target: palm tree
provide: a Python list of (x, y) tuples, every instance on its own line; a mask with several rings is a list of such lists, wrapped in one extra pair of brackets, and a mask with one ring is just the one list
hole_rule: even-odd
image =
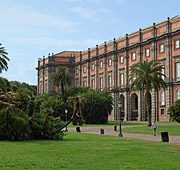
[(1, 47), (2, 44), (0, 42), (0, 73), (2, 73), (2, 69), (3, 70), (7, 71), (8, 67), (8, 65), (7, 61), (9, 61), (11, 60), (7, 57), (8, 53), (6, 52), (4, 47)]
[[(130, 77), (131, 83), (130, 87), (130, 91), (132, 91), (134, 87), (139, 91), (142, 90), (146, 89), (147, 92), (150, 93), (150, 91), (154, 88), (156, 92), (158, 89), (162, 87), (164, 90), (168, 87), (167, 86), (163, 78), (163, 75), (165, 78), (165, 76), (162, 72), (164, 68), (164, 67), (159, 65), (157, 61), (155, 60), (150, 61), (146, 60), (147, 61), (141, 62), (141, 61), (133, 65), (132, 65), (130, 70), (131, 72)], [(149, 112), (150, 106), (150, 105), (147, 106), (148, 120), (148, 126), (151, 126), (151, 113)], [(136, 74), (136, 78), (135, 76)]]
[(62, 96), (62, 101), (65, 101), (64, 95), (65, 93), (64, 89), (66, 86), (71, 84), (72, 79), (71, 75), (67, 72), (66, 67), (60, 66), (59, 65), (57, 73), (54, 73), (52, 77), (52, 78), (54, 85), (61, 86)]

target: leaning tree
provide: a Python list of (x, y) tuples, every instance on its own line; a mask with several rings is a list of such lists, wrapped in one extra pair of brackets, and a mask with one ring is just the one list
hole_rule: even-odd
[[(130, 77), (131, 84), (130, 86), (130, 90), (131, 92), (134, 88), (139, 91), (141, 90), (144, 91), (144, 89), (149, 93), (153, 90), (151, 89), (155, 89), (155, 91), (158, 91), (159, 88), (163, 88), (164, 90), (168, 87), (167, 86), (164, 79), (166, 77), (163, 73), (163, 71), (164, 67), (162, 66), (155, 60), (149, 61), (147, 60), (143, 62), (141, 61), (131, 66), (130, 72), (131, 70)], [(150, 111), (149, 113), (150, 105), (147, 106), (148, 122), (148, 126), (151, 126), (151, 114)], [(145, 99), (145, 96), (144, 97)]]
[(8, 67), (8, 65), (7, 61), (11, 61), (10, 60), (7, 56), (8, 54), (5, 49), (4, 46), (3, 48), (1, 42), (0, 44), (0, 72), (1, 74), (3, 70), (7, 71)]

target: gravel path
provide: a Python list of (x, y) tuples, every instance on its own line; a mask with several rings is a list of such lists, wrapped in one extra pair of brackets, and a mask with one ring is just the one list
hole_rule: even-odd
[[(117, 136), (119, 132), (115, 131), (114, 130), (114, 126), (106, 126), (102, 127), (80, 127), (81, 133), (99, 134), (100, 134), (101, 130), (99, 129), (103, 128), (104, 130), (104, 135)], [(128, 138), (143, 139), (141, 140), (155, 141), (160, 142), (161, 140), (161, 135), (155, 135), (157, 136), (152, 135), (142, 134), (126, 133), (123, 132), (123, 130), (122, 131), (123, 133), (123, 137)], [(180, 145), (180, 136), (169, 136), (169, 143), (171, 144), (175, 144)], [(71, 132), (76, 132), (76, 128), (68, 128), (68, 131)], [(136, 126), (122, 126), (122, 129), (124, 128), (133, 127), (138, 127)], [(143, 125), (138, 125), (141, 126), (145, 126)]]

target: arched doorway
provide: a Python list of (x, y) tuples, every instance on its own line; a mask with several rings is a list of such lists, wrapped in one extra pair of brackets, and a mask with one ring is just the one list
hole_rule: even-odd
[(138, 119), (138, 97), (136, 93), (133, 93), (131, 96), (131, 120), (133, 120), (137, 121)]
[(125, 106), (125, 100), (124, 95), (121, 94), (120, 97), (121, 102), (122, 102), (121, 115), (121, 120), (124, 120), (125, 112), (125, 108), (124, 110)]
[(145, 116), (145, 121), (148, 121), (150, 115), (150, 120), (152, 116), (151, 113), (151, 94), (148, 92), (146, 92), (145, 97), (145, 105), (144, 109), (146, 110), (144, 110)]

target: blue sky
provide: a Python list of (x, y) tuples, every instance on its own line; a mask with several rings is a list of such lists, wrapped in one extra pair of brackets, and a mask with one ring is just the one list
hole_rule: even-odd
[(127, 33), (129, 34), (138, 30), (152, 25), (154, 21), (156, 23), (166, 20), (169, 17), (173, 17), (180, 14), (180, 0), (108, 0), (0, 0), (0, 42), (6, 49), (9, 54), (10, 61), (8, 64), (9, 68), (7, 72), (3, 72), (1, 76), (5, 77), (9, 80), (16, 80), (18, 81), (36, 85), (37, 83), (37, 72), (36, 70), (38, 58), (41, 58), (44, 54), (47, 58), (48, 53), (56, 53), (69, 50), (82, 51), (96, 46), (96, 44), (101, 44), (105, 41), (109, 41), (115, 38), (123, 36)]

